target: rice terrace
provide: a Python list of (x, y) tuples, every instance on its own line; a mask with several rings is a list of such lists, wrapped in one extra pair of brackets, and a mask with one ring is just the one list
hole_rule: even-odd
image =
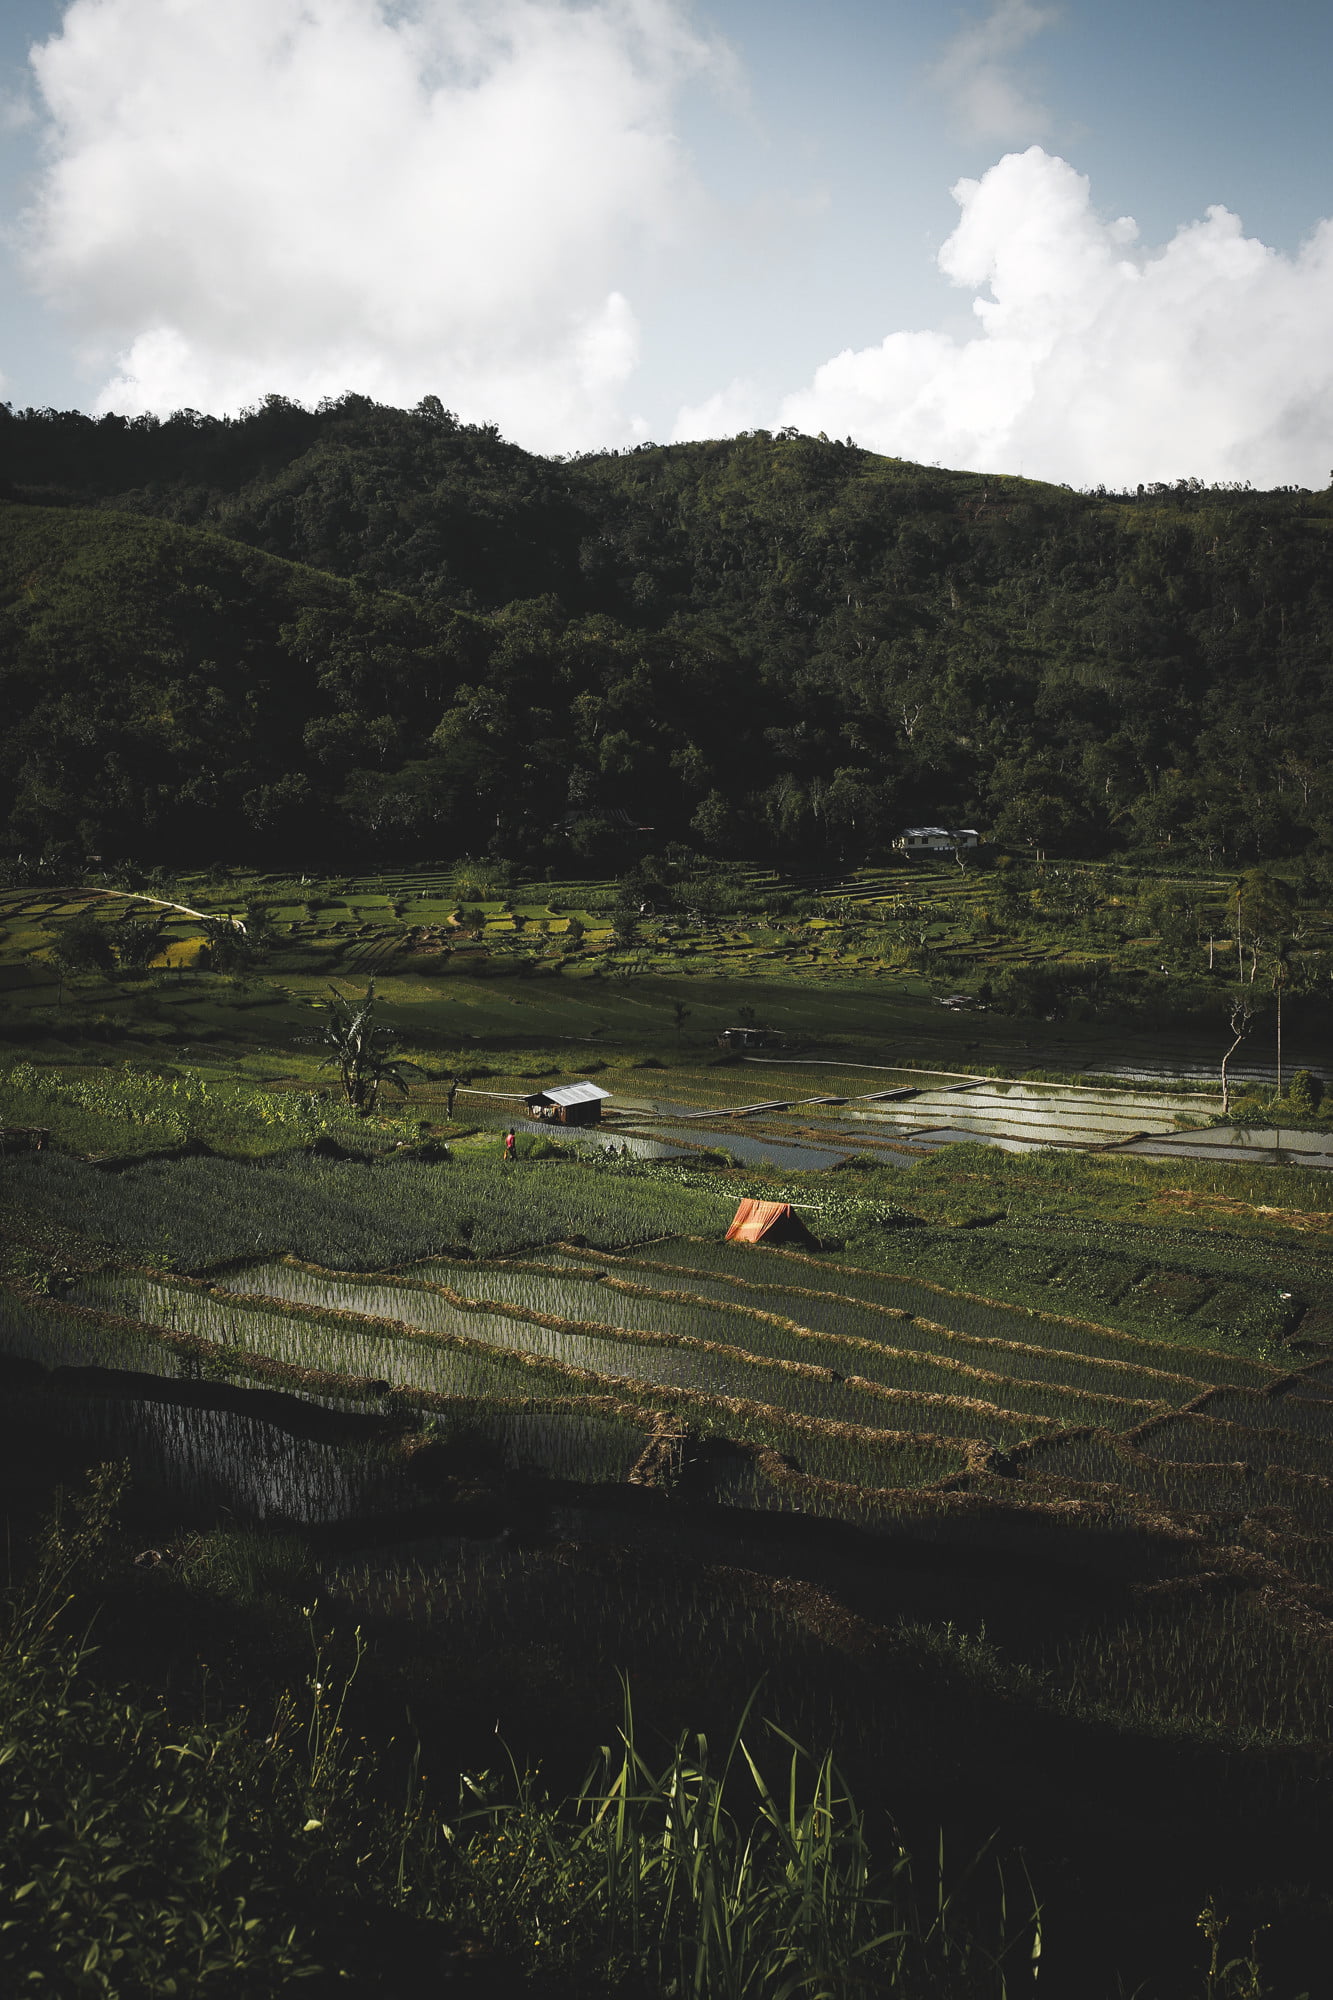
[(1328, 493), (1179, 485), (1108, 494), (921, 466), (797, 432), (543, 460), (442, 409), (271, 399), (241, 418), (98, 419), (0, 406), (0, 602), (7, 723), (0, 751), (0, 1481), (8, 1550), (0, 1650), (0, 1992), (19, 1995), (696, 2000), (1323, 2000), (1333, 1959), (1333, 800), (1328, 781)]
[[(777, 1992), (790, 1971), (850, 1993), (1293, 1993), (1322, 1932), (1320, 1891), (1293, 1891), (1327, 1836), (1324, 1778), (1333, 1692), (1333, 1181), (1317, 1059), (1281, 1098), (1255, 1047), (1224, 1121), (1204, 1039), (936, 1004), (928, 968), (864, 928), (919, 885), (906, 868), (821, 886), (816, 917), (636, 915), (629, 943), (615, 933), (616, 882), (467, 884), (466, 873), (288, 885), (258, 876), (6, 892), (5, 1287), (0, 1299), (8, 1505), (27, 1533), (59, 1476), (85, 1528), (54, 1543), (104, 1599), (89, 1676), (143, 1676), (166, 1657), (190, 1711), (188, 1652), (208, 1662), (210, 1715), (288, 1703), (295, 1732), (281, 1757), (229, 1720), (210, 1755), (239, 1762), (266, 1799), (304, 1798), (309, 1845), (273, 1858), (271, 1826), (217, 1867), (269, 1869), (262, 1943), (215, 1914), (217, 1962), (264, 1992), (318, 1963), (327, 1906), (375, 1905), (344, 1952), (351, 1976), (378, 1992), (374, 1953), (467, 1990)], [(368, 1035), (397, 1033), (359, 1112), (322, 1062), (369, 994)], [(149, 1717), (122, 1756), (129, 1788), (165, 1784)], [(959, 931), (984, 903), (984, 876), (929, 881)], [(497, 1728), (519, 1775), (432, 1794), (443, 1771), (494, 1766)], [(559, 1123), (562, 1077), (594, 1075), (595, 1124)], [(377, 1887), (338, 1882), (337, 1841), (369, 1842)], [(760, 1200), (779, 1223), (756, 1242), (724, 1241), (738, 1205)], [(127, 1959), (164, 1951), (143, 1911), (113, 1919)], [(737, 905), (810, 894), (755, 874), (730, 880)], [(149, 963), (116, 969), (128, 920), (156, 924)], [(687, 1881), (670, 1830), (686, 1800), (700, 1827)], [(93, 925), (82, 968), (60, 962), (61, 939)], [(608, 1847), (606, 1800), (630, 1816)], [(1110, 1987), (1090, 1962), (1112, 1935)]]

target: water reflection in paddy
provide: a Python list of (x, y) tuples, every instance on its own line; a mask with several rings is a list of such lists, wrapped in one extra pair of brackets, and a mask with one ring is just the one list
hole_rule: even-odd
[(350, 1517), (403, 1504), (412, 1491), (406, 1472), (384, 1452), (294, 1437), (270, 1422), (237, 1411), (116, 1396), (76, 1395), (40, 1389), (19, 1391), (5, 1398), (4, 1429), (14, 1440), (26, 1431), (87, 1450), (88, 1460), (128, 1460), (135, 1485), (155, 1490), (191, 1515), (212, 1517), (224, 1508), (243, 1521), (286, 1520), (303, 1524)]

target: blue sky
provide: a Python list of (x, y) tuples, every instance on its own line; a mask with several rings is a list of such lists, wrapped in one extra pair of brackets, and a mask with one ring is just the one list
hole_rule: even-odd
[(270, 389), (308, 399), (349, 387), (407, 403), (428, 392), (540, 450), (571, 450), (793, 422), (908, 456), (1095, 484), (1187, 475), (1324, 485), (1333, 461), (1333, 228), (1332, 9), (1298, 0), (1276, 5), (1005, 0), (950, 10), (912, 0), (713, 0), (226, 0), (11, 0), (0, 30), (5, 228), (0, 392), (11, 401), (102, 409), (237, 408)]

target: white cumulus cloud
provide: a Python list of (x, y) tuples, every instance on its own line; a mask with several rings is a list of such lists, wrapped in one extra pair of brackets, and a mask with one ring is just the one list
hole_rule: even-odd
[(762, 423), (763, 413), (760, 394), (755, 384), (745, 378), (736, 378), (723, 390), (716, 392), (696, 405), (682, 405), (673, 430), (673, 443), (729, 436)]
[(539, 450), (621, 441), (635, 434), (622, 399), (638, 355), (638, 328), (624, 289), (635, 255), (679, 241), (697, 197), (672, 131), (672, 100), (686, 78), (723, 65), (723, 56), (690, 26), (682, 0), (196, 0), (71, 0), (59, 33), (31, 56), (49, 132), (47, 166), (26, 224), (28, 269), (40, 293), (70, 317), (87, 367), (104, 375), (97, 407), (132, 412), (188, 406), (233, 411), (273, 389), (306, 401), (352, 389), (401, 403), (432, 393), (467, 417), (492, 420)]
[(1032, 0), (998, 0), (985, 18), (968, 22), (950, 39), (931, 71), (931, 80), (950, 102), (958, 125), (971, 137), (1005, 142), (1030, 137), (1047, 129), (1050, 114), (1014, 68), (1012, 59), (1036, 36), (1057, 21), (1057, 10), (1036, 5)]
[(841, 353), (818, 368), (810, 387), (785, 399), (778, 422), (846, 436), (885, 453), (961, 467), (1009, 471), (1071, 483), (1119, 485), (1181, 477), (1324, 486), (1333, 462), (1333, 221), (1321, 221), (1297, 255), (1289, 257), (1244, 234), (1239, 218), (1217, 205), (1158, 249), (1143, 249), (1132, 219), (1103, 220), (1091, 204), (1089, 182), (1065, 161), (1036, 147), (1004, 157), (979, 180), (961, 180), (953, 190), (962, 216), (939, 253), (939, 267), (954, 283), (975, 291), (976, 334), (963, 340), (938, 331), (893, 332), (877, 347)]

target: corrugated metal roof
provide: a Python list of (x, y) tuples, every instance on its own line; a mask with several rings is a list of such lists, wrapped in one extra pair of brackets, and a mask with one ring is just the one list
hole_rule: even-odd
[(542, 1098), (553, 1103), (565, 1105), (608, 1098), (611, 1093), (587, 1080), (566, 1085), (550, 1087), (533, 1094), (534, 1098)]

